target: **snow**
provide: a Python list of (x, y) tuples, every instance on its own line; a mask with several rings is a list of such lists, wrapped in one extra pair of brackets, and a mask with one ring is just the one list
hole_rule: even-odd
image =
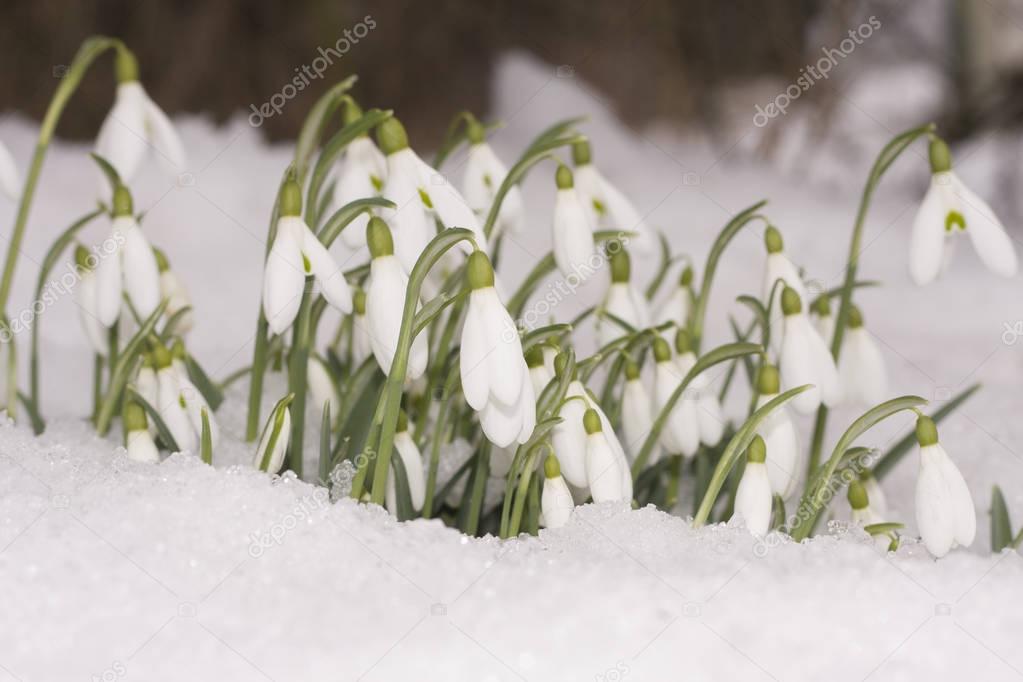
[[(910, 537), (895, 556), (879, 555), (865, 534), (835, 524), (834, 533), (799, 546), (773, 535), (758, 543), (741, 527), (714, 526), (696, 532), (678, 516), (606, 505), (580, 508), (566, 528), (512, 541), (467, 538), (435, 521), (395, 522), (380, 509), (328, 500), (326, 491), (288, 476), (272, 479), (251, 469), (252, 446), (241, 442), (245, 385), (237, 384), (218, 414), (225, 433), (211, 468), (184, 454), (152, 466), (129, 462), (114, 438), (99, 439), (79, 417), (88, 410), (92, 363), (69, 296), (42, 313), (43, 398), (50, 429), (37, 439), (23, 426), (0, 426), (0, 584), (4, 584), (0, 669), (1, 680), (304, 680), (337, 679), (552, 680), (735, 679), (816, 680), (1014, 679), (1023, 673), (1018, 602), (1023, 566), (1017, 553), (989, 555), (987, 508), (992, 484), (1002, 484), (1015, 525), (1023, 524), (1023, 467), (1015, 450), (1023, 433), (1017, 414), (1021, 353), (1015, 326), (1023, 317), (1016, 284), (985, 272), (964, 241), (943, 280), (923, 290), (911, 286), (905, 264), (910, 223), (928, 176), (922, 146), (899, 161), (869, 214), (860, 276), (886, 283), (858, 295), (868, 327), (883, 346), (894, 393), (916, 393), (939, 403), (976, 380), (985, 389), (939, 427), (943, 444), (963, 471), (978, 507), (978, 540), (937, 563)], [(731, 214), (761, 198), (771, 198), (766, 212), (785, 235), (787, 253), (824, 287), (839, 283), (853, 213), (872, 154), (889, 133), (916, 123), (896, 99), (863, 92), (843, 116), (854, 117), (872, 140), (863, 154), (821, 148), (813, 173), (794, 174), (749, 161), (742, 148), (758, 133), (750, 121), (722, 146), (662, 128), (630, 133), (587, 85), (519, 54), (505, 59), (495, 85), (496, 150), (508, 161), (551, 119), (588, 112), (595, 161), (697, 264), (697, 276), (710, 243)], [(139, 182), (135, 205), (146, 208), (145, 229), (192, 291), (197, 319), (188, 348), (218, 378), (249, 363), (271, 195), (291, 151), (286, 145), (266, 146), (242, 116), (221, 128), (195, 117), (181, 121), (190, 168), (172, 184), (152, 166)], [(85, 146), (57, 143), (47, 160), (14, 288), (12, 309), (29, 304), (39, 263), (56, 233), (92, 207), (94, 184)], [(710, 342), (724, 342), (735, 295), (759, 290), (763, 256), (762, 227), (740, 233), (721, 262), (708, 321)], [(548, 248), (554, 167), (544, 165), (525, 182), (531, 231), (507, 243), (501, 277), (512, 285)], [(959, 174), (983, 193), (995, 187), (990, 167), (1000, 139), (991, 135), (960, 151)], [(893, 514), (913, 532), (912, 495), (916, 463), (910, 455), (884, 484)], [(32, 124), (16, 119), (0, 124), (0, 135), (23, 169), (34, 141)], [(598, 299), (604, 282), (591, 281), (559, 305), (554, 314), (566, 320)], [(882, 448), (909, 427), (907, 416), (873, 430), (862, 442)], [(858, 414), (845, 408), (832, 415), (830, 441)], [(283, 391), (283, 378), (270, 376), (267, 403)], [(0, 204), (0, 226), (13, 224), (13, 206)], [(727, 409), (738, 417), (746, 398), (737, 393)], [(104, 227), (97, 223), (84, 236), (99, 242)], [(898, 74), (889, 74), (884, 87), (899, 88)]]

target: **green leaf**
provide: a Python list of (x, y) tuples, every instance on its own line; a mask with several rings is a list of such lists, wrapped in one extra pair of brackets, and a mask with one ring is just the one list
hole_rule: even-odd
[(160, 334), (160, 339), (166, 343), (175, 337), (179, 335), (178, 327), (186, 315), (192, 311), (192, 306), (184, 306), (169, 317), (163, 329)]
[(522, 336), (522, 342), (523, 353), (527, 352), (536, 345), (542, 344), (551, 339), (556, 339), (560, 338), (571, 331), (571, 326), (567, 324), (553, 324), (547, 326), (534, 329), (526, 333)]
[(356, 82), (357, 76), (353, 75), (333, 86), (315, 103), (307, 116), (299, 133), (295, 147), (293, 164), (299, 181), (304, 179), (309, 167), (309, 162), (320, 141), (326, 128), (341, 102), (343, 96)]
[(995, 485), (992, 490), (991, 507), (990, 511), (991, 517), (991, 543), (992, 553), (999, 553), (1005, 548), (1011, 545), (1013, 538), (1011, 524), (1005, 499), (999, 487)]
[(381, 197), (370, 197), (353, 201), (340, 208), (331, 215), (319, 233), (319, 239), (327, 249), (347, 226), (363, 213), (369, 213), (375, 208), (395, 208), (394, 203)]
[(38, 435), (44, 430), (45, 425), (35, 406), (25, 394), (19, 391), (16, 395), (28, 414), (34, 433)]
[(116, 169), (105, 158), (94, 152), (90, 152), (89, 155), (99, 167), (110, 184), (111, 192), (113, 192), (123, 184)]
[(554, 139), (560, 138), (566, 133), (572, 130), (579, 124), (587, 120), (586, 116), (581, 116), (559, 121), (551, 125), (540, 133), (531, 143), (527, 150), (534, 150), (544, 145)]
[(669, 243), (663, 232), (659, 231), (657, 233), (661, 249), (660, 264), (658, 270), (645, 291), (645, 298), (649, 301), (653, 299), (660, 288), (672, 264), (678, 260), (687, 258), (684, 256), (672, 257)]
[(415, 511), (411, 501), (411, 495), (407, 477), (407, 472), (402, 458), (395, 449), (394, 456), (391, 457), (392, 476), (394, 475), (396, 504), (397, 508), (395, 511), (398, 521), (404, 521), (410, 520), (415, 517)]
[(180, 452), (181, 448), (177, 443), (158, 410), (136, 391), (132, 385), (127, 388), (128, 397), (137, 402), (145, 411), (148, 417), (152, 422), (162, 443), (171, 452)]
[(904, 528), (904, 524), (895, 522), (882, 522), (864, 526), (864, 531), (873, 536), (875, 535), (888, 534), (900, 530)]
[(222, 403), (224, 399), (223, 391), (210, 379), (208, 375), (194, 358), (191, 354), (185, 354), (184, 361), (189, 379), (199, 391), (212, 410), (216, 411)]
[(330, 467), (332, 459), (332, 449), (331, 445), (332, 441), (331, 426), (330, 401), (326, 401), (323, 407), (323, 411), (321, 419), (321, 426), (319, 450), (319, 476), (321, 484), (329, 486)]
[(201, 460), (208, 465), (212, 466), (213, 456), (212, 434), (211, 429), (208, 412), (206, 407), (201, 407), (201, 427), (200, 450)]

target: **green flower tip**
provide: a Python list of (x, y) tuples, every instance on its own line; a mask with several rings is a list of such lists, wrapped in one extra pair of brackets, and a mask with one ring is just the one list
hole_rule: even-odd
[(151, 341), (152, 350), (151, 351), (154, 367), (158, 370), (166, 368), (170, 366), (172, 362), (172, 355), (164, 345), (158, 341)]
[(625, 376), (627, 381), (637, 380), (640, 376), (640, 369), (637, 363), (630, 359), (626, 361), (625, 368)]
[(571, 170), (563, 164), (559, 164), (556, 173), (556, 183), (558, 190), (572, 189), (574, 185), (573, 175)]
[(562, 351), (557, 354), (554, 361), (555, 374), (559, 377), (563, 375), (567, 368), (569, 357), (566, 351)]
[(864, 486), (860, 481), (854, 480), (849, 484), (847, 495), (848, 500), (852, 509), (857, 510), (866, 509), (869, 505), (868, 495)]
[(790, 287), (785, 286), (782, 293), (781, 302), (783, 314), (787, 316), (800, 313), (802, 309), (802, 302), (797, 292)]
[(680, 328), (676, 333), (675, 340), (675, 344), (676, 352), (680, 355), (691, 351), (691, 340), (688, 332), (684, 329)]
[(850, 307), (848, 321), (849, 328), (858, 328), (863, 326), (863, 319), (862, 314), (859, 308), (854, 305)]
[(470, 288), (474, 291), (494, 286), (494, 273), (489, 259), (485, 253), (479, 250), (475, 250), (468, 258), (467, 269), (467, 277)]
[(586, 165), (591, 163), (592, 155), (589, 141), (584, 139), (577, 142), (572, 145), (572, 152), (573, 164), (577, 167)]
[(394, 247), (391, 232), (386, 222), (381, 218), (377, 216), (372, 216), (367, 224), (366, 232), (367, 244), (370, 252), (371, 258), (376, 258), (384, 256), (389, 256), (394, 254)]
[(583, 425), (588, 435), (600, 432), (602, 431), (602, 425), (600, 417), (596, 410), (591, 408), (586, 411), (583, 417)]
[(160, 273), (166, 272), (170, 269), (169, 262), (164, 252), (160, 249), (156, 247), (153, 247), (153, 251), (158, 267)]
[(667, 342), (662, 338), (658, 337), (654, 342), (653, 346), (653, 350), (655, 361), (659, 363), (666, 362), (671, 360), (671, 349)]
[(759, 370), (757, 380), (757, 389), (760, 394), (766, 396), (778, 394), (780, 390), (780, 385), (779, 372), (777, 367), (768, 363), (764, 363)]
[(396, 433), (400, 433), (404, 432), (408, 430), (408, 418), (406, 412), (400, 409), (397, 417), (396, 428)]
[(611, 279), (613, 283), (628, 283), (630, 279), (631, 267), (630, 257), (624, 248), (619, 243), (618, 246), (610, 255)]
[(486, 132), (485, 128), (475, 117), (470, 114), (467, 121), (466, 128), (466, 134), (470, 144), (474, 145), (483, 143), (486, 139)]
[(121, 47), (117, 52), (115, 65), (116, 79), (119, 84), (124, 83), (137, 81), (139, 69), (137, 60), (132, 51), (125, 47)]
[(760, 435), (756, 435), (750, 443), (747, 449), (747, 463), (764, 463), (766, 460), (766, 456), (767, 452), (766, 445), (763, 439)]
[(119, 184), (114, 191), (113, 196), (113, 208), (112, 213), (114, 217), (132, 216), (133, 212), (133, 201), (130, 191), (123, 184)]
[(815, 299), (811, 307), (814, 313), (820, 317), (829, 317), (831, 314), (830, 298), (826, 294), (822, 294)]
[(401, 122), (395, 117), (390, 117), (377, 126), (377, 142), (380, 149), (385, 155), (390, 155), (409, 147), (408, 137), (405, 129)]
[(76, 265), (83, 271), (91, 271), (94, 261), (88, 249), (83, 244), (78, 244), (75, 249), (74, 257)]
[(784, 245), (781, 233), (773, 226), (768, 226), (765, 232), (765, 245), (768, 253), (779, 253), (783, 251)]
[(124, 405), (122, 417), (123, 427), (126, 434), (138, 431), (145, 431), (148, 427), (147, 417), (143, 407), (139, 403), (134, 400), (127, 400)]
[(282, 217), (287, 216), (300, 216), (302, 212), (302, 195), (301, 188), (296, 179), (289, 177), (282, 185), (278, 199), (279, 203), (279, 212)]
[(690, 266), (686, 266), (683, 270), (680, 277), (679, 282), (680, 286), (685, 287), (691, 286), (694, 276), (693, 270)]
[(534, 345), (524, 354), (525, 360), (528, 368), (533, 368), (542, 366), (544, 364), (544, 360), (542, 348), (540, 345)]
[(356, 314), (361, 315), (366, 315), (366, 294), (364, 290), (358, 287), (353, 294), (353, 307)]
[(345, 126), (350, 125), (360, 119), (363, 114), (363, 110), (355, 100), (349, 96), (345, 98), (342, 114), (342, 121)]
[(546, 479), (553, 479), (561, 476), (560, 464), (556, 456), (552, 453), (549, 453), (544, 462), (544, 471)]
[(932, 418), (922, 415), (918, 417), (916, 425), (916, 436), (920, 447), (933, 445), (938, 443), (938, 434), (935, 423)]
[(949, 171), (952, 167), (951, 154), (948, 145), (941, 139), (937, 137), (932, 137), (929, 147), (929, 158), (932, 173), (936, 173)]

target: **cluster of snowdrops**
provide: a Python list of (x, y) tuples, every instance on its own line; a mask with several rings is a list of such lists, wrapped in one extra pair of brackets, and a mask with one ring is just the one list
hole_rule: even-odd
[[(914, 221), (909, 271), (920, 285), (940, 275), (948, 242), (965, 232), (989, 269), (1009, 277), (1017, 271), (1014, 247), (990, 208), (955, 177), (948, 147), (928, 124), (896, 136), (881, 152), (871, 172), (853, 228), (845, 283), (832, 291), (811, 292), (759, 202), (739, 213), (722, 229), (701, 269), (672, 253), (668, 242), (594, 164), (591, 141), (578, 131), (579, 120), (562, 121), (541, 132), (513, 163), (504, 163), (487, 144), (490, 128), (465, 111), (454, 119), (435, 158), (423, 161), (392, 111), (361, 108), (351, 94), (354, 77), (335, 85), (312, 107), (281, 180), (269, 226), (263, 288), (252, 364), (221, 382), (211, 379), (186, 347), (192, 316), (187, 292), (162, 252), (151, 245), (132, 204), (131, 181), (148, 156), (179, 170), (186, 154), (172, 124), (142, 88), (133, 54), (115, 38), (87, 40), (54, 97), (26, 183), (21, 183), (11, 156), (0, 148), (0, 184), (22, 202), (0, 289), (0, 309), (6, 309), (9, 285), (43, 157), (57, 121), (82, 75), (106, 50), (115, 52), (116, 96), (93, 153), (107, 200), (61, 233), (42, 266), (40, 287), (62, 254), (72, 248), (80, 279), (75, 295), (96, 365), (92, 421), (104, 435), (119, 417), (129, 458), (157, 464), (163, 452), (188, 452), (213, 463), (219, 436), (216, 415), (229, 383), (248, 378), (247, 439), (255, 443), (253, 465), (273, 474), (286, 469), (360, 500), (383, 505), (398, 518), (439, 517), (471, 534), (492, 532), (505, 537), (570, 524), (574, 507), (585, 503), (654, 504), (672, 512), (691, 502), (694, 525), (735, 518), (757, 537), (778, 529), (798, 540), (812, 535), (843, 491), (853, 518), (884, 549), (898, 548), (902, 524), (889, 516), (881, 479), (907, 451), (919, 453), (915, 519), (926, 548), (937, 557), (975, 539), (975, 506), (963, 478), (938, 439), (937, 423), (973, 392), (973, 387), (927, 416), (922, 397), (888, 395), (883, 359), (853, 299), (858, 287), (856, 254), (872, 191), (901, 152), (918, 140), (928, 141), (932, 182)], [(765, 242), (763, 290), (737, 300), (750, 314), (746, 327), (733, 322), (735, 339), (714, 348), (704, 348), (703, 327), (717, 264), (736, 233), (761, 228)], [(532, 171), (551, 173), (556, 197), (550, 224), (554, 249), (512, 290), (496, 274), (504, 239), (527, 231), (521, 181)], [(575, 318), (534, 328), (518, 323), (542, 283), (556, 277), (607, 281), (604, 300)], [(916, 430), (884, 454), (858, 443), (871, 426), (907, 409), (917, 413)], [(20, 393), (8, 373), (7, 412), (23, 407), (38, 432), (45, 426), (39, 407), (37, 339), (33, 330), (29, 390)], [(841, 404), (864, 407), (827, 454), (823, 449), (829, 409)], [(78, 231), (92, 220), (109, 220), (108, 250), (76, 243)], [(286, 373), (288, 392), (263, 416), (264, 378), (272, 370)], [(730, 389), (749, 392), (748, 410), (740, 424), (728, 420), (721, 405)], [(338, 238), (364, 263), (342, 270), (330, 249)], [(600, 349), (585, 358), (576, 355), (577, 336), (593, 331)], [(633, 258), (660, 263), (642, 284), (630, 265)], [(465, 154), (460, 177), (450, 181), (443, 166), (457, 153)], [(802, 443), (794, 420), (814, 416), (811, 442)], [(307, 423), (319, 420), (317, 442), (306, 444)], [(16, 367), (15, 342), (6, 342), (7, 366)], [(339, 311), (337, 325), (325, 324), (327, 307)], [(317, 471), (303, 471), (311, 453)]]

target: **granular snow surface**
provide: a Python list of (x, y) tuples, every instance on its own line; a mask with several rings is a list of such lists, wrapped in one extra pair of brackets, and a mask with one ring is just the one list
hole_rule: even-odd
[[(151, 466), (128, 461), (115, 435), (99, 439), (83, 419), (90, 400), (91, 357), (68, 295), (42, 313), (43, 401), (50, 428), (38, 439), (23, 425), (0, 425), (0, 680), (627, 680), (1018, 680), (1023, 674), (1022, 561), (1016, 552), (990, 555), (988, 509), (992, 484), (1002, 485), (1015, 525), (1023, 524), (1023, 427), (1018, 418), (1023, 322), (1018, 283), (984, 272), (964, 240), (943, 280), (923, 290), (910, 285), (905, 265), (910, 223), (928, 176), (922, 147), (899, 161), (869, 216), (860, 275), (886, 284), (857, 294), (868, 326), (886, 354), (893, 394), (915, 393), (938, 403), (977, 380), (985, 389), (940, 426), (942, 441), (967, 478), (979, 513), (975, 545), (935, 562), (915, 540), (912, 498), (917, 463), (910, 454), (884, 483), (893, 519), (907, 523), (907, 539), (896, 554), (882, 555), (864, 533), (834, 521), (828, 533), (799, 546), (775, 534), (758, 543), (739, 525), (693, 530), (685, 519), (655, 510), (590, 505), (577, 510), (568, 527), (517, 540), (469, 539), (435, 521), (396, 522), (379, 508), (329, 501), (326, 490), (288, 476), (269, 477), (250, 468), (252, 445), (241, 442), (246, 386), (237, 383), (217, 416), (225, 432), (212, 469), (185, 453)], [(723, 147), (661, 130), (627, 132), (586, 85), (515, 56), (502, 65), (493, 115), (508, 124), (493, 137), (496, 150), (508, 161), (550, 120), (588, 112), (596, 161), (698, 265), (728, 216), (765, 196), (792, 258), (825, 287), (840, 283), (850, 224), (872, 153), (888, 135), (919, 122), (876, 93), (852, 91), (847, 117), (859, 117), (869, 149), (819, 170), (819, 183), (748, 162), (742, 150), (759, 132), (751, 125)], [(218, 378), (249, 363), (272, 193), (291, 149), (266, 145), (241, 116), (221, 128), (195, 117), (180, 122), (191, 161), (175, 183), (151, 167), (139, 182), (135, 204), (146, 211), (145, 228), (192, 291), (198, 324), (189, 337), (190, 351)], [(95, 184), (85, 146), (57, 143), (47, 159), (10, 308), (28, 305), (40, 261), (57, 232), (93, 206)], [(728, 340), (726, 311), (741, 315), (734, 296), (759, 291), (763, 254), (760, 227), (744, 230), (725, 254), (710, 307), (709, 342)], [(544, 166), (525, 182), (531, 230), (508, 243), (501, 277), (513, 285), (548, 248), (553, 168)], [(984, 193), (995, 188), (988, 169), (1000, 139), (990, 136), (958, 150), (960, 176)], [(34, 126), (15, 119), (0, 124), (0, 135), (23, 167), (34, 143)], [(603, 283), (589, 283), (554, 312), (564, 320), (598, 299)], [(871, 431), (860, 443), (883, 448), (911, 426), (906, 416)], [(913, 91), (921, 79), (885, 80), (915, 102), (929, 95)], [(830, 443), (858, 412), (840, 409), (831, 419)], [(747, 397), (736, 393), (728, 411), (738, 419)], [(266, 399), (278, 396), (284, 379), (271, 376)], [(14, 207), (0, 205), (0, 225), (12, 225)], [(96, 224), (84, 236), (99, 242), (104, 229)]]

